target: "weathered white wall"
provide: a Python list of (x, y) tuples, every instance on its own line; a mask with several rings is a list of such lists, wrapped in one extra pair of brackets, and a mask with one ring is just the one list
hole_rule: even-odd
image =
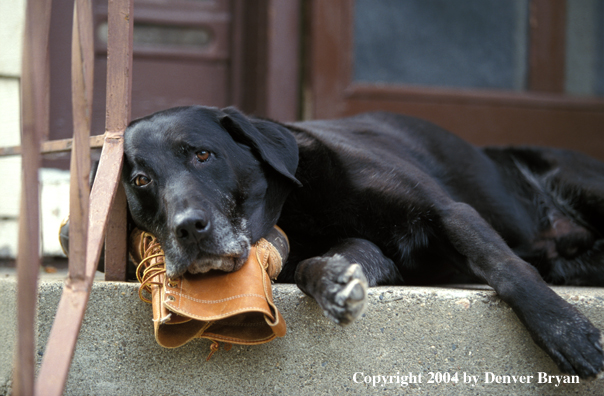
[[(19, 89), (21, 69), (22, 40), (25, 14), (25, 0), (0, 0), (0, 147), (20, 145), (20, 94)], [(11, 157), (0, 157), (0, 257), (15, 257), (17, 250), (18, 222), (20, 201), (21, 159), (18, 155)], [(57, 237), (58, 229), (61, 218), (67, 214), (69, 190), (68, 186), (69, 172), (46, 169), (40, 171), (42, 186), (41, 198), (42, 206), (43, 252), (47, 255), (62, 255)]]
[[(0, 159), (0, 256), (10, 256), (16, 251), (17, 235), (17, 217), (19, 209), (21, 166), (21, 157), (5, 157)], [(0, 146), (7, 146), (18, 145), (20, 141), (19, 132), (19, 79), (1, 76), (0, 81)], [(3, 30), (3, 22), (0, 18), (0, 30)], [(2, 48), (0, 48), (0, 60), (2, 57)]]
[[(19, 145), (20, 139), (19, 79), (20, 75), (25, 0), (12, 0), (10, 1), (0, 1), (0, 146)], [(0, 159), (0, 256), (13, 256), (16, 251), (21, 169), (20, 157), (5, 157)]]
[(42, 222), (41, 226), (42, 236), (42, 244), (43, 254), (49, 256), (63, 256), (58, 237), (59, 227), (62, 219), (68, 215), (69, 211), (69, 172), (55, 169), (41, 169), (40, 175), (41, 185), (41, 206)]
[(25, 0), (0, 1), (0, 45), (3, 49), (0, 53), (0, 75), (4, 76), (20, 77), (22, 43), (22, 35), (24, 23), (25, 7)]

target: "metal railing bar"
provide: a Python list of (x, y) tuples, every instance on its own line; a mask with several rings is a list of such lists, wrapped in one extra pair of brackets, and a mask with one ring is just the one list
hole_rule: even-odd
[(118, 133), (122, 135), (128, 124), (130, 119), (132, 76), (132, 45), (133, 23), (132, 15), (133, 5), (133, 0), (109, 0), (108, 33), (107, 87), (106, 128), (107, 134)]
[(89, 184), (90, 164), (90, 149), (89, 144), (93, 95), (94, 44), (93, 37), (93, 17), (91, 0), (75, 0), (72, 48), (72, 99), (74, 130), (73, 146), (70, 165), (70, 234), (69, 281), (85, 279), (86, 247), (90, 188)]
[(86, 259), (90, 187), (89, 189), (90, 155), (89, 139), (90, 131), (90, 117), (92, 113), (94, 46), (92, 31), (93, 27), (93, 18), (91, 0), (75, 0), (72, 39), (72, 94), (74, 133), (70, 172), (70, 246), (68, 279), (65, 284), (57, 312), (46, 347), (36, 386), (36, 394), (59, 395), (63, 393), (75, 347), (89, 295), (92, 278), (89, 282), (86, 278)]
[[(73, 139), (70, 138), (66, 139), (62, 139), (49, 141), (45, 141), (40, 144), (40, 154), (51, 154), (71, 151), (73, 146)], [(5, 156), (22, 155), (22, 146), (11, 146), (9, 147), (0, 147), (0, 157)], [(105, 135), (95, 135), (89, 137), (89, 148), (102, 148)]]
[(0, 79), (11, 79), (19, 81), (21, 77), (21, 76), (13, 74), (0, 72)]
[[(123, 157), (123, 140), (124, 129), (107, 129), (98, 169), (90, 197), (87, 238), (83, 277), (81, 267), (70, 261), (70, 274), (63, 291), (51, 333), (49, 337), (44, 358), (36, 386), (36, 394), (60, 395), (64, 389), (75, 346), (90, 294), (97, 265), (104, 240), (111, 208), (119, 186)], [(132, 0), (109, 0), (109, 35), (115, 29), (125, 33), (131, 38), (129, 42), (120, 41), (115, 49), (120, 46), (132, 48)], [(129, 92), (108, 90), (108, 97), (114, 97), (114, 103), (118, 104), (122, 101), (122, 107), (129, 108), (130, 82), (131, 67), (115, 70), (115, 62), (108, 61), (108, 79), (116, 79), (120, 74), (122, 80), (128, 82), (125, 86)], [(80, 12), (84, 8), (83, 3), (89, 8), (91, 0), (77, 0), (77, 11), (80, 31), (85, 27), (92, 28), (92, 21), (84, 22)], [(110, 51), (111, 57), (131, 57), (132, 50), (114, 53)], [(77, 188), (74, 193), (81, 195), (85, 188)], [(131, 65), (131, 59), (122, 60), (121, 64)], [(118, 111), (119, 114), (125, 114), (129, 118), (129, 112)], [(92, 98), (90, 91), (86, 91), (87, 98)], [(85, 75), (89, 70), (84, 62)], [(76, 144), (83, 143), (87, 140), (83, 139)], [(120, 264), (125, 267), (125, 260)], [(113, 16), (114, 23), (110, 22)]]
[(127, 281), (127, 245), (128, 241), (127, 234), (127, 212), (126, 197), (124, 189), (121, 184), (118, 184), (118, 188), (110, 214), (105, 235), (105, 265), (104, 272), (106, 281)]
[[(94, 184), (92, 190), (90, 202), (90, 211), (86, 266), (86, 279), (92, 282), (97, 266), (104, 240), (107, 227), (109, 214), (120, 185), (120, 178), (123, 160), (123, 130), (120, 135), (116, 137), (107, 137), (101, 156)], [(126, 262), (121, 262), (124, 267)]]
[(102, 152), (96, 179), (90, 197), (90, 215), (88, 227), (88, 234), (85, 279), (73, 279), (66, 283), (60, 301), (44, 355), (44, 360), (36, 384), (36, 395), (60, 395), (65, 385), (71, 361), (86, 308), (102, 246), (108, 217), (112, 202), (117, 190), (123, 155), (123, 140), (119, 138), (107, 138)]
[[(22, 146), (0, 149), (0, 155), (23, 155), (23, 187), (19, 242), (18, 277), (19, 331), (15, 358), (14, 395), (60, 395), (64, 389), (107, 229), (124, 234), (117, 250), (122, 251), (121, 257), (112, 253), (114, 275), (122, 271), (125, 279), (126, 226), (126, 212), (125, 195), (119, 184), (123, 157), (123, 134), (130, 117), (130, 102), (132, 59), (132, 0), (109, 0), (108, 102), (107, 132), (102, 136), (89, 137), (92, 95), (94, 51), (92, 36), (92, 15), (91, 0), (75, 0), (72, 58), (72, 93), (74, 97), (74, 139), (40, 143), (47, 137), (48, 123), (48, 31), (50, 19), (50, 0), (28, 2), (22, 78), (23, 122)], [(72, 149), (70, 226), (71, 230), (69, 275), (61, 297), (37, 381), (34, 384), (34, 324), (37, 293), (37, 276), (40, 263), (39, 248), (39, 232), (38, 171), (41, 160), (41, 153), (67, 151)], [(90, 144), (98, 146), (101, 137), (104, 142), (93, 190), (89, 195), (88, 172), (90, 161)], [(107, 251), (116, 252), (114, 247)]]
[[(108, 27), (108, 39), (107, 44), (108, 52), (107, 71), (106, 134), (121, 138), (130, 120), (131, 106), (133, 27), (133, 0), (109, 0)], [(127, 214), (125, 193), (120, 185), (109, 217), (106, 236), (105, 267), (105, 279), (109, 281), (126, 281), (127, 239), (126, 218)], [(116, 135), (114, 131), (120, 131)]]
[(13, 394), (21, 396), (34, 395), (34, 366), (35, 334), (34, 329), (37, 298), (37, 278), (40, 265), (38, 171), (41, 162), (40, 149), (40, 141), (47, 135), (49, 108), (49, 62), (48, 45), (51, 0), (39, 0), (27, 2), (23, 49), (21, 86), (22, 134), (21, 139), (23, 152), (22, 163), (22, 182), (17, 269), (18, 284), (17, 289), (17, 319), (18, 333), (14, 360), (13, 387)]

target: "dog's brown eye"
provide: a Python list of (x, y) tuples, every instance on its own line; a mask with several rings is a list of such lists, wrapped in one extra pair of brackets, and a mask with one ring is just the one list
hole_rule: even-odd
[(210, 156), (210, 152), (203, 150), (196, 153), (197, 158), (200, 162), (204, 162), (208, 160)]
[(134, 181), (136, 185), (137, 186), (141, 187), (146, 185), (150, 183), (152, 181), (147, 177), (142, 175), (138, 175), (135, 179)]

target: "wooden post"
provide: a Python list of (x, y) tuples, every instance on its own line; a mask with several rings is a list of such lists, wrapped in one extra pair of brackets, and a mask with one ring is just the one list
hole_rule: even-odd
[(300, 70), (299, 65), (299, 56), (301, 5), (300, 0), (270, 0), (268, 9), (267, 60), (266, 116), (283, 122), (298, 120), (299, 94), (298, 90)]

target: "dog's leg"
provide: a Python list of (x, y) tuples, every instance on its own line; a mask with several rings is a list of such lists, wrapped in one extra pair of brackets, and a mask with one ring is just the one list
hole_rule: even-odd
[(352, 238), (341, 242), (323, 255), (307, 259), (299, 263), (296, 269), (295, 280), (300, 289), (314, 298), (323, 310), (325, 315), (336, 323), (345, 325), (351, 322), (360, 315), (366, 305), (367, 293), (367, 287), (385, 283), (393, 284), (402, 283), (402, 279), (393, 262), (385, 256), (377, 246), (367, 240)]
[(528, 329), (534, 341), (548, 353), (563, 372), (579, 375), (584, 378), (597, 375), (604, 368), (604, 357), (600, 340), (600, 332), (577, 310), (561, 298), (547, 286), (534, 268), (516, 256), (499, 236), (480, 216), (471, 206), (461, 203), (453, 203), (441, 211), (442, 228), (453, 245), (467, 259), (466, 264), (473, 273), (484, 279), (515, 312)]

